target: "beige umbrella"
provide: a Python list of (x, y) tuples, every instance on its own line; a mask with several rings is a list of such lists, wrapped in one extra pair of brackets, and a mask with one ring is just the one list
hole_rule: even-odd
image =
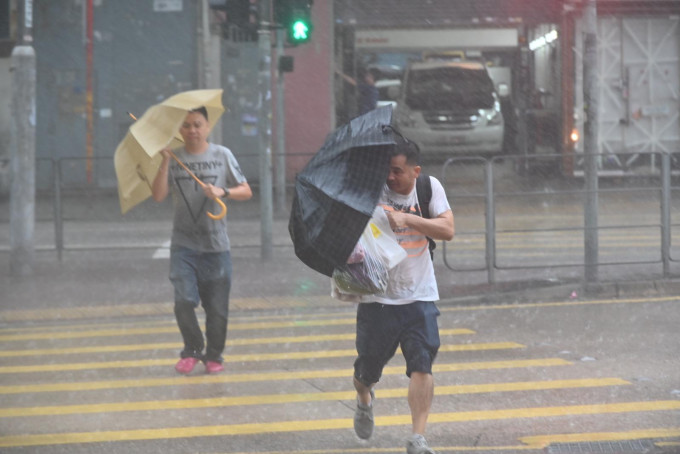
[[(158, 171), (162, 158), (160, 151), (166, 148), (175, 149), (184, 145), (178, 132), (189, 111), (201, 107), (206, 107), (211, 130), (225, 110), (222, 104), (223, 89), (213, 89), (211, 90), (196, 90), (179, 93), (150, 108), (136, 121), (130, 127), (128, 132), (115, 151), (114, 162), (118, 183), (118, 188), (121, 210), (123, 214), (151, 196), (151, 185)], [(222, 212), (218, 215), (207, 214), (214, 219), (222, 218), (226, 213), (226, 207), (220, 199), (214, 200), (222, 206)], [(172, 154), (173, 158), (198, 182), (204, 184)]]

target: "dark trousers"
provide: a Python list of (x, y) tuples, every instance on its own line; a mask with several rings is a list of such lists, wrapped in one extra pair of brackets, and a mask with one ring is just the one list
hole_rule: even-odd
[[(193, 357), (206, 361), (222, 362), (222, 355), (226, 343), (230, 289), (231, 285), (232, 267), (230, 252), (204, 253), (181, 247), (173, 247), (171, 251), (170, 264), (170, 278), (175, 290), (175, 315), (185, 346), (180, 357)], [(204, 338), (196, 314), (196, 308), (201, 304), (206, 314), (205, 331), (207, 347), (204, 355)]]

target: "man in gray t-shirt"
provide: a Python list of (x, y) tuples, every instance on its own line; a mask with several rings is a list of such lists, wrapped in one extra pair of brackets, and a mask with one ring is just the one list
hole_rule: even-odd
[[(210, 127), (205, 108), (189, 112), (179, 131), (185, 143), (184, 149), (177, 151), (174, 157), (170, 150), (162, 150), (163, 160), (152, 186), (153, 199), (160, 202), (172, 192), (174, 214), (170, 261), (170, 278), (175, 290), (175, 316), (185, 344), (175, 368), (179, 373), (189, 374), (199, 361), (204, 361), (207, 373), (216, 373), (224, 370), (222, 354), (226, 341), (229, 300), (232, 267), (226, 217), (218, 218), (206, 214), (221, 212), (216, 199), (247, 200), (252, 197), (252, 191), (230, 149), (207, 142)], [(206, 343), (194, 311), (200, 304), (206, 312)], [(193, 173), (204, 185), (199, 184), (184, 167)]]

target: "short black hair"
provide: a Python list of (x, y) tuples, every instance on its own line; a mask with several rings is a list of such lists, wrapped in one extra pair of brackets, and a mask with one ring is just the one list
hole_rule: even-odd
[(395, 139), (396, 145), (392, 152), (392, 157), (404, 155), (406, 158), (406, 162), (410, 165), (420, 165), (420, 148), (416, 143), (400, 134), (395, 134)]
[(208, 114), (207, 109), (203, 106), (193, 109), (190, 110), (189, 113), (201, 113), (208, 122)]

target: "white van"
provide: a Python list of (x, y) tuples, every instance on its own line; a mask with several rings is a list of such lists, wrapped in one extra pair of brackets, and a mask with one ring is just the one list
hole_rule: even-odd
[[(396, 124), (404, 135), (418, 144), (426, 156), (428, 152), (443, 153), (497, 154), (501, 152), (503, 144), (504, 123), (498, 95), (485, 65), (478, 61), (427, 61), (411, 63), (405, 73), (394, 116)], [(504, 92), (508, 86), (502, 86)]]
[(397, 103), (393, 98), (391, 94), (395, 89), (398, 94), (401, 84), (401, 79), (381, 79), (377, 81), (376, 80), (375, 85), (378, 90), (378, 96), (377, 107), (382, 107), (387, 105), (391, 105), (394, 109)]

